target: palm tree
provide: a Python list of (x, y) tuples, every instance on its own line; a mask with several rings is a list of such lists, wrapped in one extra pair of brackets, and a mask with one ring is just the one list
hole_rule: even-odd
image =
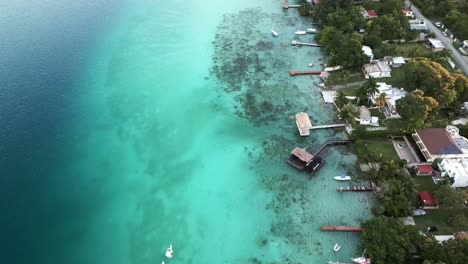
[(345, 104), (347, 100), (346, 97), (346, 96), (342, 90), (338, 90), (335, 96), (335, 102), (338, 107), (338, 108), (342, 108)]
[(357, 100), (356, 104), (359, 105), (360, 105), (361, 100), (365, 99), (367, 96), (368, 94), (367, 89), (368, 88), (364, 85), (355, 90), (355, 95), (357, 98)]
[(368, 98), (374, 97), (377, 92), (379, 92), (376, 81), (375, 80), (373, 77), (369, 76), (369, 78), (365, 84), (363, 85), (367, 88), (367, 92), (369, 96)]
[(345, 120), (351, 121), (355, 119), (354, 118), (358, 116), (359, 112), (359, 111), (356, 105), (349, 103), (348, 103), (341, 108), (340, 117)]
[(379, 97), (375, 99), (377, 106), (380, 108), (384, 106), (386, 102), (386, 93), (382, 92), (379, 96)]

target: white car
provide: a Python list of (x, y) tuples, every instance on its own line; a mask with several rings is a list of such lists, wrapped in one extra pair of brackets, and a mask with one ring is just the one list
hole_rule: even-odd
[(436, 26), (440, 28), (444, 28), (444, 26), (441, 22), (437, 21), (436, 23), (435, 21), (435, 26)]

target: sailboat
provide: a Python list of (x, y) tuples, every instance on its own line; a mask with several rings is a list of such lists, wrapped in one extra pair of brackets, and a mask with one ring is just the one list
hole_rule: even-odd
[(367, 258), (364, 257), (365, 251), (366, 251), (365, 249), (361, 257), (354, 258), (350, 259), (355, 263), (364, 264), (371, 264), (371, 260)]

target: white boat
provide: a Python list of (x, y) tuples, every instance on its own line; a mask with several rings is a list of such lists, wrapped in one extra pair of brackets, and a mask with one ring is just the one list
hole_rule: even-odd
[(297, 35), (304, 35), (308, 32), (301, 30), (299, 30), (294, 33)]
[(314, 65), (315, 64), (311, 63), (307, 65), (310, 67), (313, 67)]
[(340, 181), (347, 181), (351, 180), (351, 177), (350, 176), (342, 175), (340, 176), (335, 176), (334, 179)]
[(333, 249), (335, 252), (339, 251), (341, 247), (339, 244), (335, 244), (334, 248)]
[(364, 258), (366, 257), (360, 257), (356, 258), (354, 258), (350, 259), (355, 263), (364, 264), (371, 264), (371, 260), (369, 259)]
[(166, 250), (165, 256), (170, 259), (173, 257), (172, 254), (173, 253), (172, 244), (171, 244)]
[(279, 33), (278, 35), (278, 32), (273, 29), (271, 29), (271, 32), (273, 36), (278, 37)]
[(306, 33), (309, 33), (313, 34), (317, 33), (317, 30), (314, 28), (307, 28), (306, 31)]

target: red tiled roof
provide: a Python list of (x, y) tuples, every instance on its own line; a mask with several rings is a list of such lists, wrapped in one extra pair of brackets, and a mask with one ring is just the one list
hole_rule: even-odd
[(418, 194), (420, 198), (424, 205), (433, 206), (437, 205), (436, 204), (436, 202), (434, 198), (430, 192), (426, 191), (420, 191)]
[(446, 131), (444, 128), (426, 128), (424, 129), (417, 129), (416, 132), (421, 139), (428, 150), (430, 154), (434, 155), (435, 154), (443, 155), (444, 154), (463, 154), (455, 142), (452, 138)]
[(367, 15), (370, 17), (377, 17), (378, 16), (375, 10), (366, 10)]
[(408, 8), (404, 8), (403, 7), (402, 12), (406, 13), (407, 12), (412, 12), (412, 9)]
[(420, 173), (431, 173), (433, 170), (432, 166), (430, 165), (417, 165), (417, 168)]

